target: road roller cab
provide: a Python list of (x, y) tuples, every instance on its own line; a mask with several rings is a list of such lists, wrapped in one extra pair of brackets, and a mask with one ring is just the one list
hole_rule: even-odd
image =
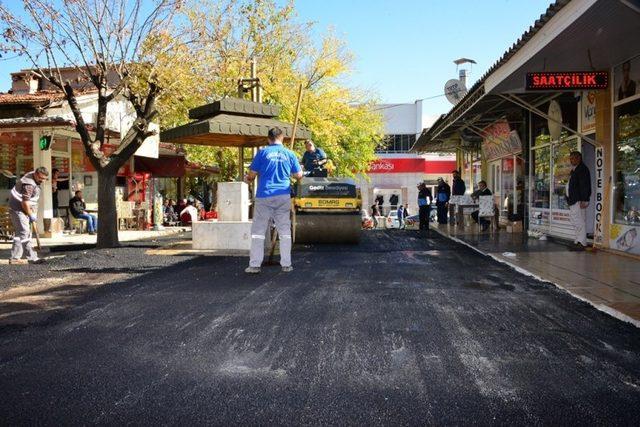
[(295, 187), (294, 204), (294, 219), (293, 224), (294, 238), (297, 243), (357, 243), (360, 237), (361, 227), (361, 218), (360, 214), (362, 203), (360, 191), (353, 179), (332, 177), (326, 178), (314, 178), (309, 177), (300, 179)]

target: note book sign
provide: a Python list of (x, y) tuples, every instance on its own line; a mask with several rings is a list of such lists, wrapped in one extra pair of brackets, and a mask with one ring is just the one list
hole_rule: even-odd
[(575, 90), (598, 89), (606, 89), (608, 86), (608, 72), (604, 71), (595, 71), (591, 72), (537, 72), (527, 73), (526, 78), (526, 90)]

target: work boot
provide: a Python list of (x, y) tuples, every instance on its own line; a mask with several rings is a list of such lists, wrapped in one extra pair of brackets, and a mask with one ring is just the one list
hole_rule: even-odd
[(249, 266), (243, 271), (248, 274), (259, 274), (261, 271), (260, 267), (253, 267)]
[(37, 259), (27, 261), (30, 263), (28, 264), (46, 264), (47, 262), (47, 260), (43, 258), (39, 258)]
[(282, 268), (282, 272), (291, 272), (293, 271), (293, 267), (291, 266), (283, 266)]

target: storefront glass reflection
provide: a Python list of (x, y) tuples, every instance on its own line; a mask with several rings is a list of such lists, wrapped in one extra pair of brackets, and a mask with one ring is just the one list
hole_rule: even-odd
[(546, 146), (535, 149), (532, 156), (533, 184), (533, 189), (532, 206), (538, 208), (549, 208), (550, 204), (550, 160), (550, 146)]
[(616, 180), (615, 203), (615, 219), (617, 223), (632, 225), (640, 225), (640, 99), (619, 106), (615, 109), (616, 125), (616, 137), (615, 141), (616, 155)]
[(577, 150), (578, 146), (577, 139), (566, 140), (553, 145), (553, 193), (551, 199), (551, 205), (552, 209), (567, 210), (569, 209), (566, 197), (566, 189), (570, 176), (572, 168), (569, 158), (570, 153)]

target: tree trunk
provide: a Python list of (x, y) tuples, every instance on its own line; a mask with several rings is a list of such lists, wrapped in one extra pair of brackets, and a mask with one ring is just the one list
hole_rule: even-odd
[(98, 171), (98, 221), (97, 248), (111, 248), (119, 246), (118, 230), (115, 192), (116, 180), (116, 176), (117, 172), (105, 171)]

